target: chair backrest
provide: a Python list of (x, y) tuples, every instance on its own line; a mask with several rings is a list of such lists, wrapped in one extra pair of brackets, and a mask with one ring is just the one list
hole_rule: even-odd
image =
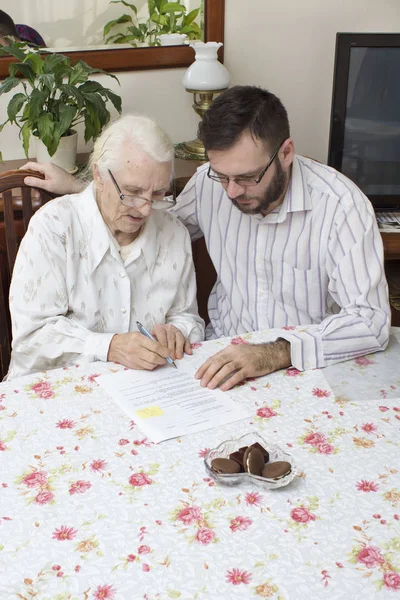
[(19, 244), (27, 229), (30, 220), (35, 211), (54, 196), (42, 190), (37, 190), (32, 194), (32, 188), (24, 184), (24, 178), (29, 175), (42, 179), (45, 179), (40, 173), (24, 170), (8, 171), (0, 174), (0, 380), (7, 374), (11, 351), (11, 327), (8, 300), (9, 286)]

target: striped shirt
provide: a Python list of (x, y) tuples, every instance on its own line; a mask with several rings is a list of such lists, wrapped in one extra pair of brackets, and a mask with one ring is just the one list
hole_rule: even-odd
[[(365, 354), (385, 349), (388, 342), (390, 319), (387, 285), (383, 265), (383, 248), (373, 209), (369, 201), (350, 180), (330, 167), (300, 156), (295, 156), (291, 178), (283, 203), (268, 216), (244, 214), (232, 204), (221, 185), (207, 177), (208, 164), (201, 166), (182, 192), (174, 210), (188, 228), (193, 241), (203, 235), (218, 276), (208, 302), (209, 322), (207, 338), (234, 335), (257, 330), (283, 327), (281, 337), (290, 342), (292, 363), (299, 370), (322, 367)], [(303, 326), (299, 332), (293, 328), (299, 325)]]

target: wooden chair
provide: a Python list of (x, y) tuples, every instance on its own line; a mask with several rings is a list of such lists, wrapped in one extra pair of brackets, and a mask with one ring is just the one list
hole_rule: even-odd
[(0, 175), (0, 382), (7, 373), (11, 351), (11, 325), (8, 301), (9, 286), (19, 244), (27, 229), (30, 220), (35, 211), (54, 196), (39, 189), (37, 194), (32, 194), (32, 189), (24, 184), (24, 179), (28, 174), (41, 179), (45, 179), (40, 173), (23, 170), (15, 171), (6, 171)]

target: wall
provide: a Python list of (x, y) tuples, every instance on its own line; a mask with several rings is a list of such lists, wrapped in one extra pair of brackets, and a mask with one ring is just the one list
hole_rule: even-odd
[[(278, 95), (288, 109), (294, 141), (299, 152), (325, 162), (327, 155), (335, 41), (336, 31), (374, 32), (400, 31), (399, 0), (336, 0), (332, 3), (325, 0), (287, 0), (283, 4), (269, 0), (226, 0), (225, 62), (232, 75), (232, 84), (255, 84), (266, 87)], [(135, 111), (153, 115), (176, 141), (190, 139), (196, 130), (198, 119), (191, 107), (191, 97), (184, 90), (181, 84), (183, 69), (172, 70), (124, 73), (119, 75), (121, 86), (119, 92), (123, 99), (124, 112)], [(23, 154), (17, 131), (7, 126), (0, 136), (0, 148), (5, 159), (22, 158)], [(0, 115), (5, 116), (7, 103), (5, 97), (0, 97)], [(103, 78), (102, 82), (116, 90), (114, 83)]]
[(266, 88), (278, 95), (288, 110), (293, 138), (298, 152), (326, 162), (328, 145), (336, 32), (400, 32), (399, 0), (311, 0), (276, 2), (269, 0), (226, 0), (225, 42), (226, 48), (225, 63), (232, 76), (232, 84), (256, 84)]

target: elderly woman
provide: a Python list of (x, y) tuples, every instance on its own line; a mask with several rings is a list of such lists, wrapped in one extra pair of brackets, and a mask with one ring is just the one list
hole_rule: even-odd
[[(32, 217), (28, 230), (22, 241), (16, 261), (10, 291), (10, 307), (13, 329), (13, 348), (8, 379), (38, 371), (91, 360), (116, 361), (131, 368), (150, 369), (165, 363), (166, 357), (183, 358), (183, 352), (191, 353), (190, 343), (204, 338), (204, 324), (197, 312), (195, 279), (189, 234), (178, 219), (164, 210), (172, 204), (165, 196), (170, 185), (172, 173), (173, 147), (170, 139), (151, 119), (140, 116), (125, 116), (108, 127), (96, 141), (90, 163), (94, 181), (80, 193), (64, 196), (48, 203)], [(156, 342), (136, 331), (136, 321), (142, 322), (154, 335)]]

